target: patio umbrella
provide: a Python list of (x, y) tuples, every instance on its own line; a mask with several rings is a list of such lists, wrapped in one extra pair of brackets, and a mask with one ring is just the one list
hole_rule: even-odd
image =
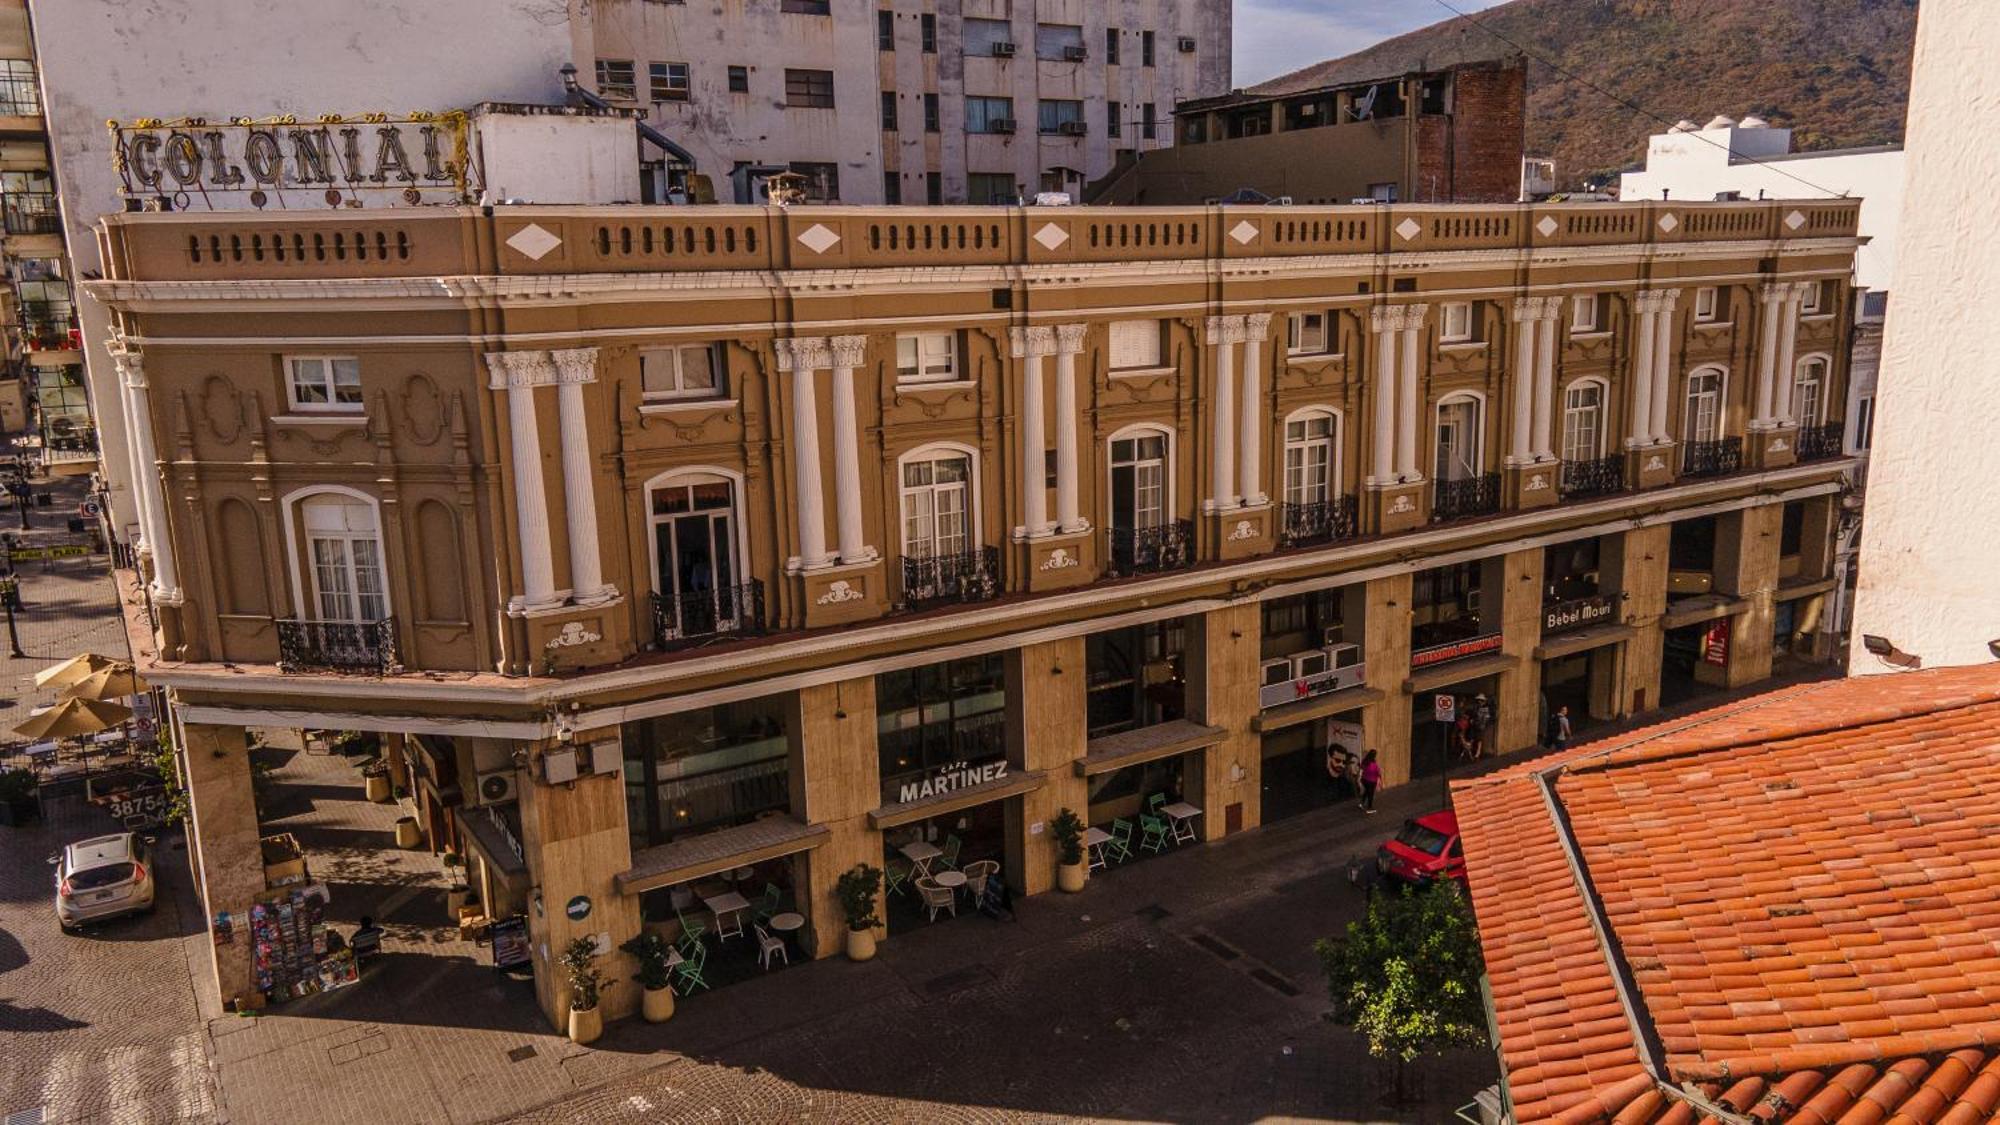
[(115, 703), (73, 698), (64, 701), (48, 711), (35, 715), (13, 728), (13, 733), (32, 739), (76, 737), (102, 731), (131, 718), (133, 713), (129, 708)]
[(104, 669), (123, 663), (94, 653), (83, 653), (35, 674), (36, 687), (61, 686), (79, 682)]
[(119, 662), (95, 672), (85, 679), (65, 687), (61, 694), (67, 698), (103, 701), (128, 697), (147, 691), (149, 685), (130, 665)]

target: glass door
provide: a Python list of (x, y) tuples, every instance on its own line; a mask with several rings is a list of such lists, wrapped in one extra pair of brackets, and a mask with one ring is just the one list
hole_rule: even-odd
[(1111, 495), (1113, 529), (1136, 531), (1159, 527), (1166, 523), (1165, 437), (1157, 435), (1116, 440), (1112, 444)]
[(671, 636), (691, 636), (729, 630), (737, 624), (736, 588), (738, 584), (732, 487), (727, 481), (708, 480), (656, 489), (653, 493), (653, 520), (656, 578)]
[(1479, 457), (1477, 427), (1477, 403), (1469, 399), (1457, 399), (1440, 404), (1438, 412), (1436, 455), (1436, 479), (1443, 481), (1469, 479), (1479, 475)]

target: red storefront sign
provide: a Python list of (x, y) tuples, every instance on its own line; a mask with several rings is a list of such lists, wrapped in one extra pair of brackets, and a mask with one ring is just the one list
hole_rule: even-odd
[(1499, 633), (1432, 646), (1412, 651), (1410, 664), (1413, 670), (1479, 654), (1500, 651), (1503, 639)]
[(1712, 622), (1704, 634), (1702, 645), (1702, 660), (1711, 665), (1722, 667), (1727, 665), (1731, 631), (1731, 618), (1723, 617)]

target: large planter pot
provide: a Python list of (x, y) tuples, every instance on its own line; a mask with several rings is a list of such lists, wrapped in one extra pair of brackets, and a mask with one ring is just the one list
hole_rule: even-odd
[(376, 803), (385, 803), (391, 799), (392, 787), (390, 778), (386, 773), (365, 775), (365, 796), (368, 801)]
[(569, 1013), (568, 1038), (577, 1045), (586, 1045), (598, 1039), (602, 1033), (602, 1018), (600, 1009), (595, 1007), (588, 1010), (579, 1010), (572, 1008)]
[(412, 849), (420, 845), (422, 838), (421, 826), (415, 816), (405, 816), (397, 819), (395, 826), (395, 838), (398, 848)]
[(665, 1022), (675, 1014), (675, 992), (669, 987), (656, 989), (644, 989), (642, 993), (642, 1015), (646, 1022), (651, 1023)]
[(458, 924), (461, 909), (468, 904), (470, 897), (470, 889), (466, 887), (453, 887), (448, 889), (447, 897), (448, 903), (448, 920), (453, 924)]
[(1058, 888), (1066, 893), (1077, 893), (1083, 891), (1086, 885), (1087, 871), (1085, 863), (1080, 861), (1074, 864), (1059, 864), (1057, 875)]
[(846, 938), (846, 953), (849, 959), (857, 962), (871, 960), (876, 954), (876, 939), (872, 928), (849, 929)]

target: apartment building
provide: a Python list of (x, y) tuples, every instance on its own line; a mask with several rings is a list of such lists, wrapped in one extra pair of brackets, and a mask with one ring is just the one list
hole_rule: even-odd
[[(1816, 435), (1840, 424), (1854, 201), (1126, 209), (497, 207), (338, 214), (127, 214), (103, 221), (109, 276), (89, 288), (111, 313), (150, 550), (125, 581), (133, 645), (150, 681), (168, 688), (194, 809), (190, 835), (210, 914), (242, 910), (263, 895), (245, 735), (258, 727), (380, 731), (431, 841), (469, 850), (488, 912), (528, 918), (540, 1003), (555, 1020), (567, 999), (549, 951), (594, 934), (611, 950), (643, 925), (676, 925), (701, 880), (726, 872), (794, 899), (810, 953), (840, 947), (835, 879), (864, 861), (903, 879), (927, 848), (998, 863), (1002, 880), (1030, 895), (1054, 882), (1050, 819), (1063, 807), (1110, 828), (1180, 806), (1174, 833), (1190, 847), (1340, 799), (1339, 765), (1374, 748), (1392, 785), (1450, 769), (1440, 703), (1489, 711), (1488, 751), (1530, 748), (1557, 706), (1584, 724), (1768, 676), (1832, 585), (1829, 543), (1845, 459)], [(243, 948), (215, 946), (222, 995), (249, 987)]]
[[(593, 90), (614, 104), (648, 110), (650, 123), (688, 150), (720, 202), (761, 203), (761, 183), (779, 171), (802, 175), (808, 201), (877, 204), (1011, 203), (1043, 191), (1081, 193), (1086, 182), (1106, 174), (1121, 156), (1172, 144), (1172, 110), (1180, 100), (1224, 93), (1230, 86), (1231, 6), (1228, 0), (1031, 0), (758, 0), (728, 5), (659, 3), (654, 0), (603, 0), (572, 10), (578, 60), (594, 59)], [(680, 171), (661, 166), (658, 183), (675, 182)]]
[(0, 3), (0, 270), (6, 281), (0, 288), (0, 322), (5, 324), (5, 363), (0, 375), (0, 432), (34, 435), (42, 461), (53, 467), (87, 471), (94, 458), (96, 438), (84, 389), (70, 266), (61, 235), (61, 219), (51, 167), (50, 138), (42, 104), (37, 60), (31, 39), (25, 0)]

